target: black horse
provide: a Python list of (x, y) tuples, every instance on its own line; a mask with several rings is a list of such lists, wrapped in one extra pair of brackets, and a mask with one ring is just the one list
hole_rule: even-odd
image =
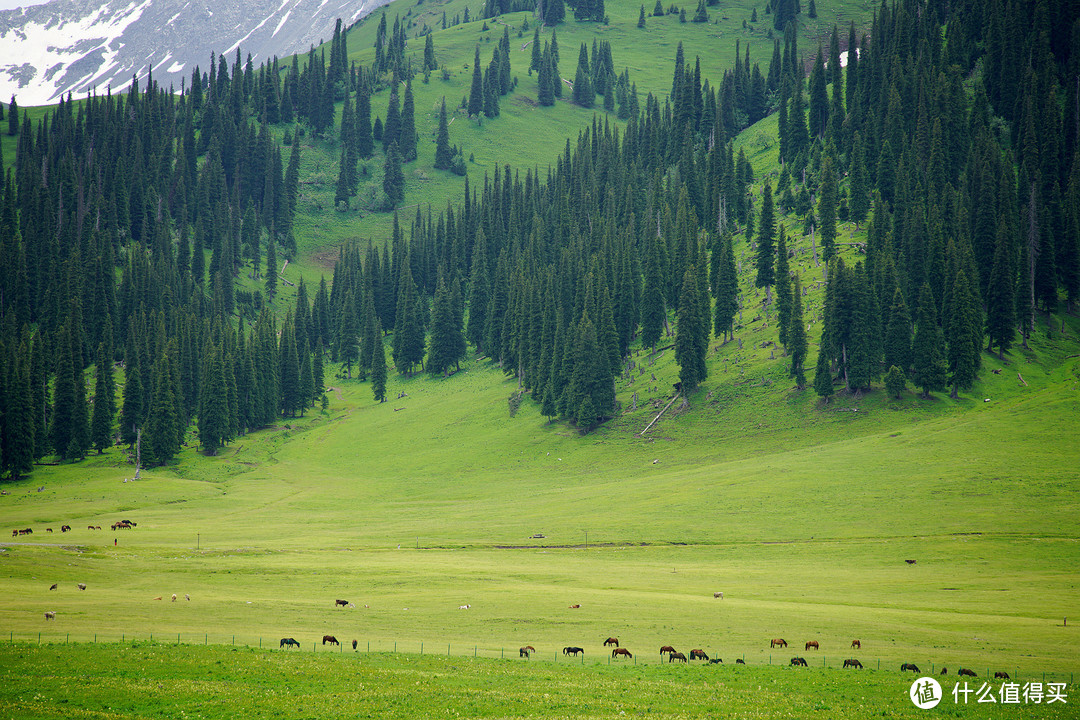
[(300, 644), (296, 639), (289, 637), (291, 638), (282, 638), (280, 642), (280, 647), (285, 647), (294, 646), (300, 649)]
[(564, 655), (571, 655), (575, 656), (584, 653), (584, 649), (580, 647), (572, 646), (568, 646), (563, 649)]

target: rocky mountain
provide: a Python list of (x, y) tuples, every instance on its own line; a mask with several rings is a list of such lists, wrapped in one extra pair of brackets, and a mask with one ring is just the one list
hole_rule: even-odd
[(110, 87), (114, 93), (129, 84), (134, 75), (144, 79), (150, 69), (159, 85), (180, 88), (182, 80), (188, 81), (195, 66), (207, 71), (211, 52), (226, 55), (231, 65), (238, 47), (245, 58), (250, 53), (256, 65), (275, 56), (291, 55), (332, 36), (336, 18), (350, 25), (388, 0), (231, 0), (225, 4), (200, 0), (53, 0), (42, 5), (0, 11), (0, 99), (6, 101), (14, 94), (21, 106), (51, 104), (70, 91), (79, 97), (92, 90), (102, 94)]

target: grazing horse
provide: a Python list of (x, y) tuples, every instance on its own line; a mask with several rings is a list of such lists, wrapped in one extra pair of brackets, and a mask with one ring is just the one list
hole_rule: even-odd
[(804, 658), (800, 657), (793, 657), (790, 661), (790, 665), (798, 667), (798, 666), (807, 667), (807, 664)]
[(290, 638), (281, 638), (279, 648), (283, 647), (287, 648), (293, 646), (300, 649), (300, 643), (293, 638), (289, 637)]
[(580, 647), (572, 646), (568, 646), (563, 649), (564, 655), (572, 656), (576, 656), (579, 654), (584, 655), (584, 649)]
[(85, 583), (78, 583), (77, 585), (78, 589), (85, 591), (87, 587)]
[(352, 642), (352, 647), (354, 651), (356, 651), (358, 643), (359, 642), (355, 639), (353, 639)]
[(50, 586), (49, 590), (56, 590), (58, 587), (58, 583), (55, 583)]
[(771, 640), (770, 648), (781, 647), (787, 647), (787, 642), (782, 638), (775, 638)]
[(660, 647), (660, 653), (661, 659), (665, 653), (675, 653), (676, 651), (672, 646), (667, 645)]
[(851, 644), (851, 648), (857, 649), (861, 649), (861, 644), (860, 640), (856, 639), (854, 640), (853, 640)]
[(977, 677), (977, 674), (973, 671), (969, 669), (963, 668), (961, 667), (958, 671), (958, 676), (964, 676)]
[(71, 526), (65, 524), (61, 526), (61, 532), (67, 532), (71, 530)]
[(994, 674), (995, 679), (1003, 679), (1007, 680), (1011, 679), (1008, 673), (1003, 671), (998, 671)]
[(580, 609), (580, 604), (573, 604), (569, 606), (569, 609)]
[(631, 653), (628, 649), (624, 648), (615, 648), (612, 652), (612, 657), (615, 658), (622, 657), (631, 658), (633, 657)]
[(710, 664), (722, 664), (723, 662), (721, 658), (713, 658), (709, 660)]
[(50, 527), (48, 528), (46, 528), (46, 532), (49, 533), (53, 533), (53, 529)]
[(324, 635), (322, 639), (322, 644), (325, 645), (328, 643), (332, 645), (340, 645), (339, 641), (334, 636), (330, 635)]
[(340, 599), (336, 599), (338, 600), (335, 600), (335, 607), (340, 606), (344, 607), (348, 606), (349, 602), (350, 601)]
[(741, 658), (739, 658), (734, 662), (737, 664), (744, 664), (745, 666), (745, 661)]
[(669, 663), (678, 660), (687, 663), (687, 657), (683, 653), (679, 652), (673, 652), (669, 654)]
[(863, 669), (861, 662), (856, 659), (846, 659), (843, 664), (843, 668), (854, 667), (852, 668)]
[(46, 621), (51, 620), (55, 620), (55, 611), (47, 611), (44, 613), (45, 619)]
[(520, 648), (519, 651), (519, 657), (523, 657), (528, 658), (532, 652), (535, 652), (535, 648), (531, 646), (527, 645)]
[(610, 637), (602, 643), (605, 647), (610, 646), (619, 647), (619, 640), (614, 637)]
[(915, 673), (919, 673), (921, 672), (918, 667), (914, 664), (910, 663), (905, 663), (901, 665), (901, 672), (905, 671), (910, 670)]
[(940, 673), (938, 673), (942, 676), (944, 676), (948, 674), (948, 668), (944, 666), (943, 666)]
[(805, 646), (804, 650), (808, 650), (812, 648), (818, 651), (819, 647), (819, 643), (815, 640), (805, 642)]
[(906, 559), (905, 562), (910, 565), (913, 565), (917, 563), (917, 560), (913, 559)]
[(699, 659), (707, 661), (710, 659), (705, 652), (701, 649), (692, 649), (689, 654), (689, 659), (692, 660)]

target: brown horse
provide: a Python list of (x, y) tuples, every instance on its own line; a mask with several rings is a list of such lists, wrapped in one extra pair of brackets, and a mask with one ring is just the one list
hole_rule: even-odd
[(964, 676), (977, 677), (977, 674), (973, 671), (969, 669), (963, 668), (961, 667), (958, 671), (958, 676)]
[(742, 658), (738, 658), (735, 662), (737, 664), (746, 664), (744, 660)]
[(619, 640), (614, 637), (610, 637), (602, 643), (605, 647), (609, 646), (613, 646), (617, 648), (619, 647)]
[(675, 653), (676, 651), (672, 646), (666, 645), (660, 648), (660, 654), (661, 658), (666, 653)]
[(615, 648), (612, 652), (612, 657), (615, 658), (622, 657), (631, 658), (633, 657), (631, 653), (628, 649), (624, 648)]
[(563, 649), (564, 655), (572, 656), (576, 656), (579, 654), (584, 655), (584, 649), (580, 647), (572, 646), (568, 646)]
[(857, 649), (861, 649), (861, 643), (859, 639), (854, 639), (851, 644), (851, 648)]
[(846, 659), (843, 664), (843, 668), (854, 667), (852, 668), (863, 669), (861, 662), (856, 659)]
[(352, 647), (354, 651), (357, 649), (358, 641), (355, 639), (353, 639), (352, 642)]
[(340, 599), (336, 599), (335, 602), (335, 607), (339, 606), (344, 607), (348, 606), (349, 602), (350, 601)]
[(805, 642), (805, 646), (804, 650), (808, 650), (812, 648), (818, 651), (819, 647), (819, 643), (815, 640)]
[(995, 679), (1003, 679), (1007, 680), (1011, 679), (1008, 673), (1003, 671), (998, 671), (994, 674)]
[(328, 643), (332, 645), (340, 645), (339, 641), (334, 636), (330, 635), (324, 635), (322, 639), (322, 644), (325, 645)]
[(787, 642), (782, 638), (775, 638), (771, 640), (770, 648), (781, 647), (787, 647)]
[(903, 663), (901, 666), (901, 672), (907, 671), (909, 670), (915, 673), (919, 673), (920, 671), (918, 667), (914, 664), (910, 663)]
[(532, 652), (535, 652), (535, 648), (527, 645), (520, 648), (519, 651), (519, 657), (523, 657), (528, 658)]
[(709, 659), (708, 655), (701, 649), (692, 649), (689, 654), (689, 659), (692, 660), (699, 659), (703, 660), (708, 661)]
[(300, 649), (300, 643), (293, 638), (281, 638), (279, 647), (284, 647), (286, 648), (294, 646)]
[(687, 657), (683, 653), (679, 652), (673, 652), (669, 654), (669, 663), (678, 660), (687, 663)]
[(940, 673), (938, 673), (942, 676), (944, 676), (948, 674), (948, 668), (944, 666), (943, 666)]

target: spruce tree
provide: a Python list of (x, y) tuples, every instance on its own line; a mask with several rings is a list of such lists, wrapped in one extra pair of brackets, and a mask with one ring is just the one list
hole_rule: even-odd
[(706, 377), (705, 359), (708, 340), (699, 311), (698, 283), (693, 265), (685, 271), (680, 295), (677, 318), (678, 322), (675, 341), (675, 358), (680, 367), (679, 378), (684, 395), (691, 394)]
[(417, 136), (414, 115), (414, 98), (410, 79), (407, 79), (402, 109), (398, 143), (403, 162), (409, 162), (417, 158)]
[(767, 302), (771, 302), (771, 288), (775, 281), (775, 267), (774, 263), (775, 249), (775, 227), (773, 198), (770, 184), (766, 181), (764, 189), (761, 214), (758, 229), (758, 237), (756, 253), (756, 261), (757, 273), (755, 279), (755, 287), (766, 289)]
[(107, 358), (104, 343), (100, 343), (97, 350), (95, 376), (95, 388), (91, 428), (91, 444), (100, 454), (112, 444), (112, 428), (115, 409), (114, 384), (112, 378), (112, 366), (111, 359)]
[(662, 285), (662, 278), (659, 265), (659, 238), (647, 238), (645, 242), (647, 246), (647, 250), (643, 292), (641, 308), (641, 339), (643, 347), (650, 347), (654, 352), (658, 340), (661, 336), (666, 317)]
[(555, 76), (556, 74), (552, 67), (553, 64), (551, 54), (547, 46), (545, 48), (538, 72), (538, 104), (542, 106), (550, 106), (554, 105), (555, 99), (555, 83), (559, 81)]
[(381, 403), (385, 401), (386, 395), (387, 370), (384, 345), (381, 338), (382, 330), (381, 323), (376, 319), (375, 331), (376, 339), (373, 349), (371, 363), (371, 382), (374, 401)]
[(470, 117), (478, 117), (483, 110), (484, 102), (484, 91), (483, 80), (480, 65), (479, 45), (475, 49), (472, 80), (467, 110)]
[(203, 379), (201, 388), (198, 427), (199, 442), (204, 453), (213, 457), (224, 444), (228, 435), (228, 422), (227, 389), (223, 364), (219, 348), (211, 344), (208, 349), (207, 375)]
[(308, 350), (307, 340), (305, 338), (303, 345), (300, 349), (300, 389), (299, 408), (302, 416), (307, 407), (311, 404), (315, 389), (315, 384), (313, 371), (311, 354)]
[(782, 224), (778, 231), (775, 275), (776, 283), (776, 303), (778, 328), (778, 338), (786, 353), (788, 348), (790, 325), (793, 308), (793, 303), (785, 228)]
[(824, 259), (827, 264), (836, 254), (836, 238), (837, 180), (833, 158), (831, 154), (825, 154), (822, 164), (821, 174), (822, 178), (819, 193), (818, 215), (820, 231), (821, 245)]
[(856, 130), (852, 147), (853, 156), (849, 180), (849, 193), (850, 197), (849, 216), (858, 231), (860, 225), (867, 217), (870, 206), (869, 188), (865, 156), (865, 148), (861, 133)]
[(915, 385), (923, 388), (923, 398), (929, 398), (932, 391), (944, 390), (946, 383), (946, 360), (944, 336), (937, 322), (936, 302), (929, 284), (924, 282), (920, 291), (916, 327), (912, 350), (914, 366), (913, 381)]
[(357, 155), (361, 158), (366, 159), (371, 157), (374, 153), (374, 140), (372, 132), (371, 115), (370, 90), (363, 84), (358, 92), (355, 126)]
[(905, 374), (909, 372), (912, 365), (911, 343), (912, 325), (910, 314), (901, 289), (897, 287), (894, 293), (884, 340), (884, 360), (886, 366), (895, 366), (901, 369)]
[(801, 299), (802, 294), (799, 274), (795, 273), (793, 278), (792, 301), (792, 307), (787, 336), (787, 347), (791, 359), (790, 374), (796, 379), (796, 389), (801, 390), (805, 389), (806, 381), (804, 370), (804, 364), (808, 350), (808, 346)]
[(906, 374), (897, 365), (891, 365), (884, 378), (884, 383), (888, 394), (896, 399), (900, 399), (906, 387), (907, 379)]
[(545, 0), (543, 4), (544, 6), (544, 16), (543, 21), (546, 26), (552, 27), (564, 21), (565, 17), (565, 4), (564, 0)]
[(997, 346), (999, 359), (1004, 359), (1004, 353), (1011, 347), (1015, 334), (1016, 317), (1015, 298), (1015, 272), (1010, 255), (1010, 243), (1008, 235), (1008, 222), (1003, 220), (999, 225), (996, 242), (986, 295), (986, 332), (989, 337), (987, 350), (992, 351)]
[(175, 383), (171, 377), (170, 364), (167, 352), (160, 357), (154, 366), (153, 385), (146, 425), (143, 437), (143, 446), (154, 463), (166, 466), (180, 449), (179, 432), (179, 421), (176, 410), (177, 405), (174, 393)]
[(442, 374), (448, 377), (450, 367), (459, 360), (461, 328), (455, 324), (455, 315), (450, 300), (450, 294), (444, 280), (440, 279), (435, 293), (432, 310), (430, 345), (426, 370), (433, 374)]
[(268, 239), (267, 245), (266, 266), (265, 293), (267, 297), (268, 301), (272, 302), (277, 294), (278, 277), (277, 260), (276, 241), (272, 235)]
[(389, 153), (389, 147), (397, 142), (400, 154), (400, 137), (402, 126), (402, 120), (397, 91), (396, 86), (391, 89), (388, 105), (387, 115), (382, 128), (382, 141), (385, 153)]
[(978, 355), (976, 334), (979, 330), (975, 316), (977, 309), (976, 301), (968, 279), (963, 270), (958, 270), (954, 279), (952, 291), (951, 314), (948, 320), (948, 368), (952, 399), (957, 398), (960, 389), (969, 389), (974, 382), (976, 375)]
[(389, 208), (393, 208), (404, 202), (405, 184), (401, 157), (396, 143), (390, 145), (384, 165), (384, 174), (383, 187)]
[(816, 394), (828, 401), (834, 393), (833, 379), (828, 354), (823, 343), (818, 355), (815, 371), (814, 388)]
[(437, 169), (447, 170), (451, 168), (452, 154), (449, 139), (446, 105), (444, 95), (440, 107), (434, 166)]
[(346, 377), (351, 378), (352, 365), (358, 360), (358, 316), (353, 292), (350, 288), (346, 293), (341, 312), (339, 328), (337, 333), (336, 356), (345, 366)]
[(637, 25), (638, 28), (646, 28), (646, 16), (645, 11), (643, 3), (640, 8), (639, 17)]

